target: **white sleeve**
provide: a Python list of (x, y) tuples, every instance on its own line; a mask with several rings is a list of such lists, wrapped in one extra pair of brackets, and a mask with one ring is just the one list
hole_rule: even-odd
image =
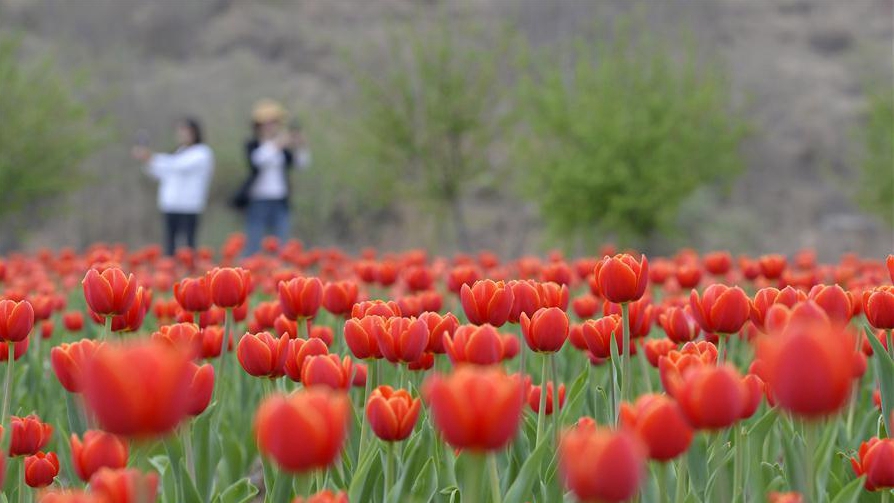
[(260, 169), (263, 169), (272, 164), (276, 163), (277, 157), (282, 155), (282, 151), (272, 142), (265, 142), (251, 152), (251, 160), (254, 165)]
[(209, 164), (208, 153), (203, 149), (191, 148), (175, 154), (153, 154), (147, 164), (150, 175), (159, 178), (167, 174), (185, 172), (196, 169), (200, 169)]

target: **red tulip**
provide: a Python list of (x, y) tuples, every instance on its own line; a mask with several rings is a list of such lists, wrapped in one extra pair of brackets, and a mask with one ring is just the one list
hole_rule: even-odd
[(99, 430), (89, 430), (84, 433), (83, 442), (73, 433), (70, 438), (72, 464), (78, 477), (85, 482), (89, 481), (93, 474), (102, 468), (118, 469), (126, 467), (128, 459), (128, 448), (126, 443), (120, 438), (112, 434)]
[(520, 320), (523, 334), (528, 345), (533, 351), (548, 353), (559, 351), (568, 337), (569, 321), (564, 311), (556, 307), (538, 309), (530, 319), (526, 314), (522, 313)]
[(83, 339), (72, 343), (64, 343), (52, 348), (50, 355), (51, 365), (59, 381), (67, 391), (76, 393), (81, 391), (82, 372), (88, 360), (102, 344), (90, 339)]
[(158, 482), (158, 476), (155, 472), (143, 473), (135, 469), (120, 469), (100, 468), (89, 480), (90, 491), (97, 496), (105, 503), (128, 503), (153, 502), (157, 500)]
[(809, 299), (815, 302), (826, 311), (826, 313), (832, 321), (840, 325), (846, 325), (850, 320), (853, 314), (853, 303), (851, 294), (838, 285), (816, 285), (810, 291), (808, 295)]
[(657, 368), (659, 364), (659, 358), (666, 355), (671, 351), (677, 349), (677, 343), (669, 339), (649, 339), (644, 341), (643, 348), (647, 359), (652, 366)]
[(639, 437), (648, 447), (650, 458), (659, 461), (668, 461), (681, 455), (688, 449), (693, 437), (693, 431), (686, 418), (676, 401), (664, 395), (654, 394), (647, 394), (639, 397), (634, 404), (622, 403), (620, 411), (620, 423), (625, 427), (636, 433)]
[(516, 376), (508, 376), (499, 369), (463, 366), (446, 376), (432, 375), (426, 381), (424, 389), (426, 400), (429, 404), (435, 426), (449, 444), (456, 448), (477, 451), (488, 451), (500, 449), (510, 442), (518, 430), (523, 405), (522, 384)]
[(689, 368), (706, 365), (713, 365), (717, 360), (718, 355), (717, 346), (707, 341), (687, 342), (679, 351), (675, 350), (670, 351), (667, 355), (659, 357), (659, 372), (663, 387), (669, 392), (681, 384), (683, 375)]
[(446, 281), (448, 290), (458, 295), (463, 285), (467, 285), (471, 287), (475, 282), (481, 279), (481, 273), (477, 267), (469, 265), (455, 267), (448, 272), (447, 281)]
[(506, 323), (512, 310), (514, 299), (513, 291), (503, 281), (495, 282), (491, 280), (482, 280), (476, 282), (473, 286), (463, 285), (460, 292), (461, 301), (465, 314), (471, 323), (479, 325), (486, 323), (499, 327)]
[(804, 500), (801, 494), (797, 492), (788, 492), (784, 493), (774, 492), (770, 492), (768, 495), (768, 503), (804, 503)]
[(362, 360), (373, 358), (377, 359), (382, 357), (378, 344), (381, 334), (385, 329), (385, 318), (374, 315), (366, 315), (359, 319), (352, 317), (345, 322), (344, 334), (345, 342), (355, 357)]
[(139, 341), (127, 344), (102, 345), (86, 363), (81, 382), (86, 403), (104, 430), (124, 436), (145, 437), (165, 434), (177, 426), (186, 415), (189, 402), (189, 386), (193, 376), (188, 355), (180, 351), (156, 342)]
[(282, 470), (289, 472), (305, 472), (330, 466), (339, 455), (346, 436), (348, 423), (351, 413), (351, 407), (347, 395), (335, 393), (325, 388), (316, 387), (295, 392), (289, 395), (275, 394), (264, 399), (257, 411), (254, 422), (257, 445), (262, 454), (273, 459)]
[[(605, 316), (596, 320), (587, 320), (583, 323), (581, 328), (584, 341), (592, 354), (600, 358), (609, 358), (611, 355), (611, 341), (614, 340), (619, 355), (623, 352), (623, 347), (622, 340), (623, 328), (621, 317), (613, 314), (614, 315)], [(631, 352), (633, 352), (635, 346), (631, 345)]]
[[(124, 314), (111, 316), (111, 330), (115, 332), (131, 332), (139, 330), (143, 323), (146, 314), (151, 306), (151, 292), (140, 285), (137, 289), (134, 299), (129, 308)], [(98, 322), (103, 322), (102, 318), (97, 315), (93, 317)]]
[(74, 333), (79, 332), (83, 329), (84, 323), (84, 319), (83, 314), (79, 311), (69, 311), (63, 314), (63, 324), (67, 331)]
[(583, 422), (577, 426), (567, 430), (562, 434), (558, 450), (559, 463), (565, 484), (580, 501), (621, 502), (630, 500), (637, 492), (644, 478), (646, 465), (646, 449), (633, 433), (622, 430), (616, 432), (595, 426), (592, 422)]
[(751, 313), (751, 301), (740, 287), (729, 287), (719, 284), (713, 284), (705, 290), (703, 296), (699, 297), (698, 292), (694, 289), (690, 296), (690, 303), (694, 316), (704, 331), (711, 333), (730, 334), (737, 333), (748, 319)]
[[(19, 361), (26, 352), (30, 343), (30, 338), (27, 338), (19, 342), (13, 343), (13, 356), (15, 361)], [(0, 342), (0, 362), (6, 362), (9, 358), (9, 343), (5, 342)]]
[(358, 297), (358, 287), (356, 283), (352, 281), (340, 281), (327, 283), (323, 289), (322, 304), (325, 309), (334, 315), (339, 316), (344, 316), (350, 313)]
[(158, 331), (152, 334), (152, 339), (182, 350), (188, 353), (192, 359), (200, 356), (202, 352), (202, 345), (203, 341), (202, 334), (198, 326), (192, 323), (176, 323), (178, 324), (160, 326)]
[(248, 296), (250, 288), (250, 273), (242, 268), (223, 267), (213, 269), (206, 274), (207, 279), (213, 304), (224, 309), (234, 308), (243, 304)]
[[(541, 397), (542, 386), (536, 385), (531, 385), (527, 393), (527, 404), (535, 414), (539, 414), (539, 405)], [(554, 401), (554, 387), (552, 382), (548, 382), (545, 403), (546, 403), (544, 411), (545, 415), (550, 415), (553, 413)], [(565, 403), (565, 394), (566, 388), (564, 384), (560, 384), (558, 390), (559, 408), (561, 409)]]
[[(653, 307), (648, 297), (644, 297), (639, 300), (628, 303), (628, 323), (631, 339), (645, 337), (650, 333), (653, 321)], [(622, 315), (621, 305), (609, 302), (605, 302), (603, 306), (603, 315), (609, 315), (613, 314)]]
[(643, 296), (649, 279), (648, 262), (644, 254), (638, 263), (632, 256), (626, 254), (620, 254), (613, 257), (606, 256), (597, 264), (594, 270), (595, 278), (600, 294), (610, 302), (620, 304), (638, 300)]
[(782, 276), (787, 264), (787, 260), (785, 256), (780, 254), (770, 254), (761, 256), (758, 260), (761, 273), (766, 279), (777, 279)]
[(126, 276), (122, 270), (116, 267), (112, 267), (100, 272), (92, 267), (88, 272), (82, 282), (85, 299), (90, 310), (99, 315), (105, 317), (125, 314), (133, 303), (137, 292), (137, 283), (132, 274)]
[(696, 428), (713, 430), (727, 428), (743, 417), (751, 403), (750, 391), (735, 368), (726, 365), (717, 367), (711, 366), (695, 366), (683, 374), (683, 380), (681, 384), (668, 390), (671, 395), (675, 397), (691, 425)]
[(50, 424), (41, 422), (40, 418), (36, 415), (30, 415), (23, 418), (15, 416), (11, 416), (10, 420), (11, 430), (11, 441), (9, 445), (9, 454), (11, 457), (24, 455), (33, 455), (45, 447), (49, 441), (53, 432), (53, 428)]
[(675, 274), (675, 278), (680, 287), (684, 289), (693, 289), (700, 283), (702, 272), (697, 264), (682, 264), (677, 267), (674, 273)]
[(858, 364), (854, 340), (850, 333), (831, 327), (825, 322), (792, 322), (780, 333), (775, 333), (759, 341), (757, 355), (762, 371), (762, 377), (769, 383), (776, 405), (797, 415), (813, 418), (833, 414), (847, 403)]
[(590, 294), (584, 294), (572, 300), (572, 309), (579, 318), (584, 319), (590, 318), (596, 314), (600, 306), (600, 303), (598, 298)]
[(184, 278), (180, 281), (174, 284), (173, 289), (174, 296), (177, 302), (185, 311), (192, 312), (204, 312), (211, 308), (212, 302), (210, 283), (208, 276), (203, 276), (195, 278)]
[[(224, 333), (223, 327), (217, 326), (207, 326), (201, 330), (202, 348), (202, 357), (207, 359), (219, 357), (221, 353), (222, 349)], [(227, 352), (231, 352), (233, 348), (233, 337), (230, 333), (227, 344)]]
[(680, 307), (671, 307), (666, 309), (658, 318), (659, 323), (669, 339), (677, 343), (683, 343), (691, 341), (697, 338), (700, 332), (700, 326), (692, 314), (690, 306)]
[(26, 457), (24, 463), (24, 478), (27, 485), (33, 488), (41, 488), (50, 485), (58, 474), (60, 467), (58, 459), (55, 453), (51, 452), (46, 454), (41, 451), (33, 455)]
[(894, 283), (894, 255), (888, 255), (886, 260), (886, 264), (892, 283)]
[(331, 346), (334, 340), (334, 333), (331, 327), (323, 325), (317, 325), (310, 327), (309, 336), (310, 339), (318, 339), (324, 342), (327, 347)]
[(318, 385), (324, 385), (336, 390), (341, 389), (346, 390), (350, 388), (353, 375), (353, 364), (350, 357), (346, 356), (342, 359), (339, 359), (338, 355), (332, 354), (324, 355), (311, 355), (306, 358), (301, 366), (301, 382), (306, 387)]
[(29, 301), (23, 300), (18, 302), (8, 299), (0, 300), (0, 339), (10, 342), (19, 342), (27, 338), (33, 328), (35, 317), (33, 308)]
[(49, 490), (38, 495), (37, 503), (102, 503), (105, 501), (99, 497), (81, 490)]
[(372, 391), (366, 405), (366, 416), (372, 430), (380, 439), (391, 442), (404, 440), (409, 437), (417, 421), (421, 406), (421, 400), (413, 397), (404, 389), (394, 389), (386, 385), (382, 385)]
[(894, 487), (894, 439), (888, 438), (873, 438), (866, 442), (861, 443), (857, 458), (851, 458), (852, 469), (857, 476), (866, 476), (864, 486), (869, 492)]
[(386, 318), (394, 316), (401, 316), (402, 312), (396, 302), (392, 301), (373, 300), (371, 301), (363, 301), (354, 305), (351, 311), (351, 318), (363, 318), (367, 316), (380, 316)]
[(386, 320), (385, 329), (378, 332), (378, 344), (380, 353), (389, 361), (393, 363), (404, 362), (415, 362), (421, 357), (428, 344), (428, 327), (424, 321), (412, 318), (393, 317)]
[(298, 496), (293, 499), (291, 503), (348, 503), (348, 497), (346, 493), (342, 491), (337, 493), (330, 490), (324, 490), (306, 498)]
[(204, 412), (210, 403), (213, 391), (215, 379), (214, 367), (210, 364), (205, 364), (200, 366), (190, 362), (190, 366), (194, 373), (189, 388), (189, 399), (187, 410), (187, 414), (191, 416), (197, 416)]
[(322, 303), (323, 293), (323, 285), (319, 278), (312, 278), (298, 277), (285, 282), (280, 282), (278, 287), (280, 304), (284, 315), (291, 319), (299, 319), (314, 318)]
[(505, 285), (512, 291), (513, 301), (509, 316), (507, 321), (514, 323), (518, 323), (522, 313), (526, 314), (530, 316), (542, 306), (540, 296), (540, 290), (535, 282), (530, 280), (510, 280)]
[(777, 304), (781, 304), (788, 307), (792, 307), (799, 302), (807, 299), (807, 296), (802, 292), (787, 285), (782, 291), (771, 287), (761, 289), (755, 294), (752, 306), (751, 320), (757, 326), (762, 329), (764, 328), (766, 315), (770, 307)]
[(288, 335), (284, 334), (277, 339), (268, 332), (262, 332), (255, 334), (246, 333), (237, 345), (237, 357), (243, 369), (250, 375), (257, 377), (277, 378), (285, 375), (285, 365), (288, 353), (289, 341)]
[(495, 365), (504, 359), (505, 355), (504, 339), (493, 326), (486, 324), (481, 326), (465, 325), (458, 327), (452, 337), (445, 337), (445, 345), (449, 358), (454, 365), (465, 363), (480, 365)]
[(540, 301), (539, 308), (545, 308), (556, 307), (566, 312), (569, 302), (569, 290), (567, 284), (561, 284), (550, 281), (535, 283), (538, 291)]
[(732, 264), (732, 257), (730, 253), (726, 251), (715, 251), (704, 255), (703, 260), (705, 268), (711, 275), (720, 276), (727, 274), (731, 268)]
[(429, 335), (429, 342), (426, 351), (438, 354), (443, 354), (447, 351), (444, 346), (444, 339), (447, 337), (452, 337), (456, 329), (459, 325), (458, 319), (452, 313), (447, 313), (443, 316), (436, 312), (423, 312), (418, 318), (427, 324)]
[(868, 290), (863, 293), (863, 310), (869, 324), (875, 328), (889, 330), (894, 329), (894, 287), (890, 286), (880, 286), (872, 290)]

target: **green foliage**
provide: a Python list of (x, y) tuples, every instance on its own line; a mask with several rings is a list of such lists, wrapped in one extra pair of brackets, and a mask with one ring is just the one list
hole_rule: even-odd
[(888, 87), (869, 95), (869, 105), (867, 122), (864, 131), (865, 152), (861, 164), (859, 201), (864, 209), (879, 216), (889, 225), (894, 225), (894, 95)]
[(0, 81), (3, 87), (0, 96), (0, 185), (3, 189), (4, 200), (0, 208), (0, 218), (26, 208), (40, 208), (43, 199), (58, 195), (74, 187), (78, 181), (79, 165), (98, 145), (100, 133), (86, 106), (77, 99), (71, 85), (54, 68), (51, 60), (45, 59), (37, 63), (25, 63), (19, 56), (19, 42), (8, 36), (0, 36)]
[(515, 148), (517, 164), (525, 170), (524, 189), (539, 205), (542, 217), (557, 236), (595, 236), (596, 232), (614, 233), (621, 242), (674, 230), (679, 205), (700, 186), (725, 180), (742, 170), (743, 163), (737, 149), (747, 130), (731, 105), (727, 82), (720, 68), (710, 64), (697, 64), (695, 52), (690, 48), (681, 58), (667, 51), (667, 41), (652, 39), (634, 23), (622, 23), (611, 40), (597, 47), (580, 40), (570, 49), (570, 68), (553, 56), (533, 57), (530, 75), (520, 87), (520, 104), (525, 133)]
[(358, 129), (361, 137), (357, 152), (368, 164), (367, 170), (376, 174), (381, 197), (409, 199), (416, 204), (431, 204), (434, 212), (450, 211), (461, 243), (466, 240), (461, 202), (469, 187), (483, 182), (489, 175), (491, 147), (500, 131), (498, 70), (506, 52), (506, 37), (477, 30), (466, 22), (456, 23), (441, 15), (432, 22), (394, 31), (382, 64), (367, 65), (356, 73), (359, 86)]

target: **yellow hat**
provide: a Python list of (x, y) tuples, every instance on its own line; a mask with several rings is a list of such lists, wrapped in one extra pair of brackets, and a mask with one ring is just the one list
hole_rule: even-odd
[(271, 99), (264, 98), (256, 102), (252, 110), (252, 118), (255, 123), (265, 123), (284, 119), (287, 114), (284, 108), (277, 102)]

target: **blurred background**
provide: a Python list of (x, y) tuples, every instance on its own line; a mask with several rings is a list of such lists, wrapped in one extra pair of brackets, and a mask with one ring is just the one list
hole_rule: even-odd
[(573, 254), (592, 253), (606, 241), (662, 254), (681, 246), (755, 253), (813, 247), (827, 260), (848, 249), (877, 257), (890, 252), (894, 241), (894, 125), (892, 71), (894, 56), (894, 0), (0, 0), (0, 252), (49, 246), (85, 247), (96, 240), (141, 245), (159, 241), (162, 223), (155, 206), (155, 186), (128, 155), (138, 131), (145, 130), (154, 149), (174, 148), (173, 123), (184, 114), (199, 116), (217, 160), (210, 205), (202, 220), (200, 244), (219, 245), (230, 231), (243, 230), (242, 216), (226, 204), (246, 176), (243, 142), (249, 135), (251, 105), (264, 96), (279, 100), (301, 121), (314, 159), (311, 169), (292, 175), (293, 231), (306, 245), (393, 250), (416, 247), (439, 251), (491, 249), (507, 257), (559, 248)]

